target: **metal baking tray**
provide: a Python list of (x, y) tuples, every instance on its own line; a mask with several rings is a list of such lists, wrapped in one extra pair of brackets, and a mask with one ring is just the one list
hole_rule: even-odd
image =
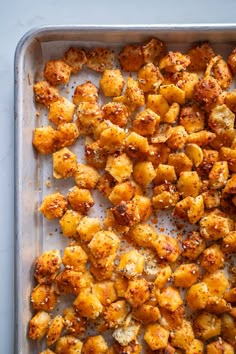
[[(192, 42), (206, 40), (210, 41), (217, 53), (228, 55), (236, 43), (236, 24), (227, 24), (197, 25), (187, 24), (185, 25), (153, 25), (131, 26), (80, 26), (76, 25), (64, 26), (52, 26), (40, 27), (27, 32), (18, 44), (15, 55), (15, 172), (15, 193), (16, 197), (15, 218), (15, 347), (15, 353), (23, 354), (36, 354), (42, 350), (41, 344), (33, 343), (27, 339), (28, 322), (32, 315), (32, 310), (30, 304), (30, 292), (34, 285), (33, 274), (34, 260), (46, 249), (57, 248), (61, 249), (66, 242), (62, 237), (57, 223), (46, 221), (37, 211), (43, 196), (50, 193), (60, 186), (60, 190), (67, 189), (72, 182), (63, 182), (53, 181), (51, 167), (51, 157), (38, 155), (32, 147), (32, 131), (38, 126), (46, 124), (46, 111), (40, 111), (40, 117), (35, 117), (38, 110), (34, 103), (33, 94), (33, 85), (35, 81), (39, 77), (46, 60), (59, 58), (70, 45), (86, 48), (98, 46), (110, 47), (116, 51), (127, 43), (135, 43), (148, 41), (151, 37), (157, 37), (165, 41), (169, 49), (187, 49)], [(98, 75), (85, 70), (83, 74), (77, 77), (73, 76), (71, 85), (75, 86), (89, 79), (98, 82)], [(173, 227), (165, 218), (159, 220), (167, 229)], [(51, 185), (50, 189), (44, 184), (50, 177)], [(68, 97), (68, 87), (63, 90)], [(95, 207), (92, 216), (98, 212)], [(77, 145), (78, 153), (82, 147)]]

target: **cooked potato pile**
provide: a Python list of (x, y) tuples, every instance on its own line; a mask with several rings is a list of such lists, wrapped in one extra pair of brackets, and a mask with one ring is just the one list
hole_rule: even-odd
[[(35, 312), (29, 323), (29, 339), (41, 341), (48, 347), (40, 354), (90, 354), (136, 354), (141, 353), (234, 354), (236, 346), (236, 274), (233, 255), (236, 251), (236, 132), (235, 128), (236, 90), (229, 91), (236, 71), (236, 49), (232, 49), (228, 60), (217, 54), (208, 42), (194, 44), (187, 53), (169, 51), (161, 40), (154, 38), (147, 43), (126, 45), (116, 58), (112, 50), (105, 48), (93, 48), (88, 51), (78, 48), (69, 48), (61, 59), (46, 62), (44, 70), (44, 80), (34, 84), (35, 101), (48, 109), (48, 125), (36, 128), (33, 135), (33, 145), (40, 154), (51, 154), (54, 179), (71, 181), (71, 187), (64, 196), (59, 190), (44, 197), (39, 209), (47, 220), (57, 218), (64, 238), (68, 243), (64, 250), (48, 250), (38, 257), (35, 264), (34, 276), (37, 283), (31, 293), (32, 308)], [(60, 85), (66, 85), (72, 76), (79, 75), (85, 66), (99, 75), (99, 89), (91, 80), (75, 86), (72, 100), (60, 95)], [(160, 210), (171, 210), (180, 232), (158, 232), (153, 224)], [(96, 202), (95, 189), (110, 203), (102, 222), (88, 213)], [(85, 163), (69, 147), (76, 144), (80, 136), (85, 136)], [(69, 301), (60, 314), (55, 310), (62, 296), (68, 296)], [(193, 225), (191, 232), (181, 232), (183, 221)], [(105, 104), (100, 104), (100, 96)], [(91, 325), (95, 331), (90, 332)]]

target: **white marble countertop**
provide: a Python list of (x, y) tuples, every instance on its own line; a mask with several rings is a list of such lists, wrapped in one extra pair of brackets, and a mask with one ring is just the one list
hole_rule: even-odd
[(1, 229), (0, 256), (0, 266), (2, 283), (0, 293), (0, 331), (1, 335), (0, 348), (0, 354), (13, 354), (14, 314), (14, 113), (14, 85), (13, 68), (14, 52), (18, 41), (26, 31), (36, 26), (50, 24), (146, 24), (213, 23), (231, 23), (235, 21), (236, 15), (236, 0), (219, 1), (213, 0), (199, 0), (194, 2), (190, 0), (170, 0), (166, 1), (152, 0), (126, 0), (114, 1), (102, 0), (98, 1), (94, 0), (87, 1), (75, 0), (64, 1), (60, 0), (43, 0), (33, 2), (29, 0), (14, 1), (8, 0), (3, 3), (0, 16), (1, 41), (0, 52), (0, 78), (1, 82), (0, 89), (0, 160), (1, 164), (0, 175), (0, 184), (2, 188), (2, 194), (0, 200), (0, 221)]

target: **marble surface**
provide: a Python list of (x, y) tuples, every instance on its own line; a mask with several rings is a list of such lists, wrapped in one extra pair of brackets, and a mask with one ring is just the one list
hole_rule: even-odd
[(0, 136), (0, 183), (2, 192), (0, 200), (0, 224), (1, 228), (0, 257), (1, 283), (0, 298), (0, 331), (1, 335), (0, 348), (0, 354), (13, 354), (14, 305), (14, 113), (14, 86), (13, 67), (14, 53), (17, 43), (24, 33), (30, 29), (39, 25), (52, 24), (130, 24), (209, 23), (230, 23), (235, 21), (236, 7), (236, 0), (227, 0), (223, 2), (212, 0), (205, 1), (201, 0), (194, 2), (190, 0), (170, 0), (166, 1), (152, 0), (129, 0), (119, 1), (109, 0), (91, 1), (71, 0), (42, 0), (38, 2), (27, 0), (16, 1), (8, 0), (2, 4), (0, 16), (1, 41), (0, 52)]

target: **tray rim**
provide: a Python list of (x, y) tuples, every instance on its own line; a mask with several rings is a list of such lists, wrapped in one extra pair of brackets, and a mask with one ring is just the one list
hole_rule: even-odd
[(14, 305), (14, 353), (21, 353), (21, 348), (19, 348), (19, 333), (20, 327), (19, 318), (20, 312), (19, 305), (20, 305), (18, 288), (19, 290), (21, 282), (19, 271), (21, 249), (20, 234), (21, 227), (20, 210), (21, 188), (19, 188), (22, 177), (22, 173), (20, 168), (22, 156), (20, 143), (22, 122), (21, 118), (23, 111), (23, 97), (22, 82), (23, 72), (22, 68), (24, 59), (25, 50), (35, 38), (40, 42), (43, 37), (47, 35), (60, 34), (68, 34), (72, 31), (96, 33), (98, 31), (103, 33), (108, 32), (133, 32), (138, 31), (149, 32), (156, 31), (160, 33), (168, 31), (171, 32), (179, 31), (200, 32), (204, 31), (209, 33), (223, 31), (235, 31), (235, 43), (236, 41), (236, 22), (234, 23), (202, 23), (196, 24), (192, 23), (186, 24), (144, 24), (132, 25), (118, 24), (114, 25), (110, 24), (104, 25), (87, 24), (79, 25), (75, 24), (65, 25), (45, 25), (34, 27), (26, 32), (20, 39), (17, 44), (14, 55), (14, 118), (15, 122), (14, 129), (14, 190), (14, 218), (15, 222), (14, 233)]

